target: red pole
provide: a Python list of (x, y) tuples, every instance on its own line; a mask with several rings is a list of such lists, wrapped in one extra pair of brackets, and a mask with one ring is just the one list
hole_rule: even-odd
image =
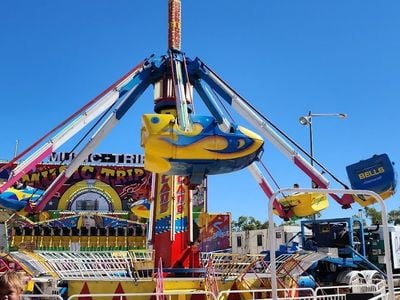
[(181, 0), (169, 0), (168, 5), (168, 48), (171, 49), (177, 50), (181, 50)]

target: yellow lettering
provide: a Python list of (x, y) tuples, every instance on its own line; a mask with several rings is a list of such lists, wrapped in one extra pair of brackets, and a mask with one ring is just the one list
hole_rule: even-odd
[(358, 174), (359, 179), (361, 180), (384, 173), (385, 171), (384, 167), (379, 167), (379, 168), (371, 170), (372, 171), (366, 171)]
[(106, 168), (102, 168), (101, 170), (101, 174), (106, 176), (106, 177), (110, 176), (114, 176), (115, 174), (115, 170), (113, 169)]

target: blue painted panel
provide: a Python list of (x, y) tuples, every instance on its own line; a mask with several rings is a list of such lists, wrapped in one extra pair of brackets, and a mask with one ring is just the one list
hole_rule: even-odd
[(375, 192), (379, 194), (386, 192), (389, 190), (395, 191), (396, 183), (395, 173), (392, 162), (390, 160), (387, 154), (382, 154), (380, 155), (375, 155), (370, 158), (348, 166), (346, 168), (349, 180), (351, 184), (352, 189), (370, 190)]

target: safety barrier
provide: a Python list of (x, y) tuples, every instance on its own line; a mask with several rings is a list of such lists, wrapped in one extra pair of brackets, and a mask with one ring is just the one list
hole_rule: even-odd
[(109, 299), (117, 300), (121, 300), (135, 298), (145, 298), (150, 299), (155, 297), (157, 299), (170, 299), (175, 296), (187, 295), (189, 296), (198, 295), (202, 295), (206, 297), (211, 300), (218, 300), (211, 292), (205, 291), (196, 290), (194, 291), (167, 291), (163, 293), (132, 293), (110, 294), (78, 294), (72, 295), (66, 300), (83, 299), (91, 299), (95, 300), (101, 298), (109, 297)]
[[(224, 300), (235, 297), (236, 294), (239, 299), (255, 299), (272, 300), (272, 289), (251, 289), (247, 290), (228, 290), (222, 291), (215, 296), (211, 291), (195, 290), (182, 290), (166, 291), (162, 293), (130, 293), (110, 294), (106, 293), (102, 294), (77, 294), (69, 296), (68, 300), (91, 299), (111, 299), (115, 300), (132, 299), (176, 299), (176, 296), (188, 296), (188, 300), (192, 296), (197, 295), (209, 300)], [(277, 289), (278, 299), (283, 300), (346, 300), (349, 293), (355, 294), (351, 291), (356, 288), (364, 293), (377, 294), (370, 300), (378, 300), (389, 299), (385, 290), (386, 288), (384, 281), (376, 284), (370, 284), (350, 286), (320, 287), (316, 289), (307, 288), (287, 289)], [(57, 295), (38, 295), (24, 294), (21, 299), (34, 299), (36, 298), (53, 300), (62, 300), (61, 296)], [(396, 299), (400, 296), (400, 291), (395, 291)], [(178, 299), (184, 299), (180, 297)]]

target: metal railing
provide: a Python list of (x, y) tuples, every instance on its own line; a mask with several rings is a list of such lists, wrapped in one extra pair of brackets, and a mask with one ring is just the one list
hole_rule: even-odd
[[(276, 290), (277, 294), (277, 299), (310, 300), (337, 300), (346, 299), (346, 294), (353, 293), (368, 293), (377, 294), (378, 297), (386, 294), (386, 286), (384, 280), (375, 284), (346, 285), (330, 287), (319, 287), (315, 289), (307, 288), (295, 288), (291, 289), (285, 288), (280, 288)], [(257, 289), (251, 290), (228, 290), (220, 292), (217, 297), (218, 300), (226, 299), (233, 294), (239, 295), (243, 294), (252, 296), (252, 299), (260, 299), (267, 300), (274, 299), (272, 293), (272, 289)]]
[[(247, 290), (228, 290), (222, 291), (215, 295), (211, 291), (199, 290), (182, 290), (166, 291), (162, 293), (153, 292), (149, 293), (123, 293), (81, 294), (76, 294), (69, 296), (67, 300), (83, 299), (83, 298), (96, 300), (97, 299), (133, 299), (137, 298), (144, 299), (176, 299), (176, 296), (188, 296), (187, 299), (194, 295), (201, 295), (210, 300), (227, 300), (231, 295), (236, 295), (242, 299), (247, 298), (269, 300), (274, 299), (272, 295), (272, 289), (249, 289)], [(346, 300), (346, 294), (353, 293), (362, 293), (377, 294), (370, 300), (379, 300), (388, 299), (388, 293), (386, 293), (386, 285), (384, 279), (374, 284), (348, 285), (329, 287), (319, 287), (315, 289), (307, 288), (279, 289), (276, 290), (278, 297), (275, 299), (286, 300)], [(38, 295), (24, 294), (21, 299), (36, 298), (62, 300), (61, 296), (57, 295)], [(400, 295), (400, 291), (396, 291), (395, 296)]]

